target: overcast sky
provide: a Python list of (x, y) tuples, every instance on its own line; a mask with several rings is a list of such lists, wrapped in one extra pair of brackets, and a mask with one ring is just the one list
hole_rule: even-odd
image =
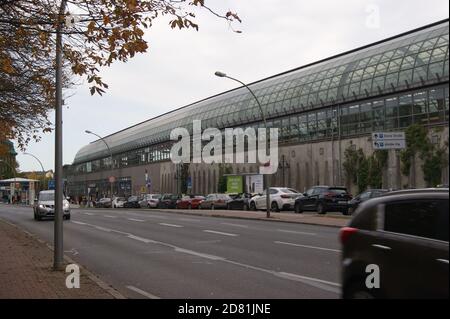
[[(243, 33), (234, 33), (227, 23), (205, 12), (198, 15), (199, 30), (171, 30), (166, 19), (156, 22), (146, 35), (150, 47), (148, 52), (138, 56), (126, 63), (117, 63), (102, 72), (102, 76), (109, 85), (109, 89), (103, 97), (91, 96), (86, 84), (76, 87), (71, 98), (67, 100), (63, 110), (63, 160), (67, 165), (72, 162), (77, 151), (83, 146), (94, 140), (94, 136), (83, 133), (87, 129), (104, 136), (168, 111), (235, 87), (236, 83), (227, 79), (214, 77), (214, 71), (220, 70), (247, 83), (312, 62), (449, 17), (448, 0), (309, 0), (207, 0), (206, 3), (219, 12), (236, 11), (244, 22), (232, 26)], [(27, 150), (42, 160), (45, 170), (54, 169), (54, 134), (44, 134), (40, 142), (30, 144)], [(38, 162), (30, 156), (19, 154), (17, 157), (21, 171), (41, 170)], [(373, 16), (379, 10), (379, 27)]]

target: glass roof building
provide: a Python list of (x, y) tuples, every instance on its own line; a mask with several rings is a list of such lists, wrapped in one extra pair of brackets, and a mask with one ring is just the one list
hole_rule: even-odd
[[(420, 29), (315, 63), (258, 81), (249, 85), (258, 97), (268, 118), (273, 119), (296, 113), (305, 113), (309, 111), (339, 104), (346, 104), (386, 94), (442, 83), (448, 81), (449, 67), (448, 63), (449, 25), (448, 20)], [(149, 120), (108, 136), (105, 139), (114, 154), (118, 154), (168, 141), (171, 130), (177, 127), (191, 128), (193, 119), (201, 119), (205, 127), (215, 127), (219, 128), (245, 126), (262, 121), (255, 101), (245, 88), (239, 88), (197, 102)], [(97, 141), (81, 148), (74, 159), (74, 164), (93, 160), (110, 156), (101, 140)]]
[[(249, 84), (261, 103), (270, 127), (280, 127), (280, 143), (298, 144), (330, 139), (364, 135), (376, 131), (401, 130), (414, 123), (425, 125), (448, 125), (449, 33), (449, 23), (448, 19), (427, 26), (307, 65)], [(247, 89), (241, 87), (199, 101), (104, 137), (113, 154), (115, 168), (169, 160), (170, 131), (178, 127), (184, 127), (191, 131), (193, 119), (202, 120), (203, 128), (214, 127), (220, 128), (237, 127), (262, 127), (262, 120), (256, 102)], [(97, 171), (110, 167), (109, 153), (101, 139), (79, 149), (73, 162), (73, 168), (79, 173)]]

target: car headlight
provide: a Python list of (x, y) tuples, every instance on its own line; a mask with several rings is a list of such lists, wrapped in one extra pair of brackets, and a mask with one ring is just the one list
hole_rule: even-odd
[(64, 209), (70, 208), (69, 207), (69, 203), (64, 203), (63, 205)]
[(44, 208), (44, 205), (41, 204), (40, 203), (38, 207), (40, 208)]

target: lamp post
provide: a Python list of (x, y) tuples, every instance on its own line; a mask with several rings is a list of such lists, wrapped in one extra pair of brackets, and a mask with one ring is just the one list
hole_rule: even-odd
[[(267, 125), (266, 118), (263, 111), (261, 104), (254, 92), (243, 82), (235, 78), (229, 76), (225, 73), (216, 70), (215, 74), (216, 76), (221, 77), (227, 78), (237, 82), (244, 86), (252, 95), (258, 105), (264, 125), (266, 132), (266, 148), (270, 147), (269, 146), (269, 131)], [(266, 217), (270, 219), (270, 194), (269, 175), (267, 174), (263, 177), (265, 177), (266, 187)]]
[[(112, 175), (113, 167), (113, 155), (111, 150), (109, 146), (105, 140), (104, 139), (104, 138), (97, 134), (89, 130), (85, 130), (85, 133), (94, 135), (95, 136), (99, 138), (106, 146), (110, 154), (111, 168), (111, 173)], [(112, 203), (113, 197), (113, 184), (114, 183), (110, 182), (111, 201)], [(113, 205), (110, 206), (113, 207)]]
[[(0, 159), (1, 164), (2, 163), (4, 163), (9, 167), (10, 167), (13, 173), (14, 177), (14, 187), (15, 189), (16, 177), (16, 171), (14, 167), (9, 163), (6, 161), (2, 159)], [(13, 196), (11, 186), (10, 187), (10, 202), (12, 205), (12, 200)]]
[[(39, 159), (39, 158), (34, 155), (30, 153), (25, 152), (22, 154), (31, 156), (37, 160), (41, 167), (41, 168), (43, 175), (44, 181), (42, 187), (44, 187), (46, 180), (46, 173), (42, 163)], [(35, 195), (34, 191), (36, 190), (33, 190), (33, 194), (29, 188), (29, 193), (30, 199), (29, 201), (31, 206), (32, 198), (31, 200), (31, 195), (33, 195), (33, 201), (34, 199), (34, 195)]]

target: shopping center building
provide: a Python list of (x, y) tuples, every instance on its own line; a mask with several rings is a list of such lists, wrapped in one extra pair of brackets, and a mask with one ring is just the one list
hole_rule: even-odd
[[(418, 29), (249, 84), (261, 103), (269, 127), (279, 128), (279, 152), (280, 168), (271, 178), (271, 186), (288, 186), (303, 191), (312, 185), (347, 185), (356, 193), (356, 187), (345, 172), (343, 165), (346, 149), (362, 149), (366, 155), (373, 153), (372, 132), (403, 131), (411, 125), (417, 123), (427, 128), (430, 140), (439, 145), (448, 144), (449, 70), (449, 21), (445, 20)], [(255, 99), (245, 87), (240, 87), (188, 105), (112, 134), (83, 147), (77, 153), (72, 165), (66, 169), (69, 193), (73, 196), (86, 195), (89, 190), (98, 194), (109, 194), (111, 175), (115, 194), (127, 195), (148, 192), (176, 192), (180, 183), (179, 169), (170, 159), (171, 140), (170, 133), (174, 128), (183, 127), (191, 131), (193, 120), (202, 120), (202, 128), (263, 128), (262, 116)], [(388, 188), (419, 187), (426, 186), (419, 157), (414, 162), (409, 175), (402, 174), (399, 150), (389, 150), (386, 165), (383, 169), (382, 186)], [(192, 193), (205, 194), (217, 191), (219, 175), (219, 164), (189, 164), (188, 173)], [(232, 164), (233, 174), (258, 173), (258, 164)], [(448, 183), (448, 161), (443, 170), (441, 183)], [(112, 154), (112, 164), (109, 151), (104, 142), (108, 144)]]

